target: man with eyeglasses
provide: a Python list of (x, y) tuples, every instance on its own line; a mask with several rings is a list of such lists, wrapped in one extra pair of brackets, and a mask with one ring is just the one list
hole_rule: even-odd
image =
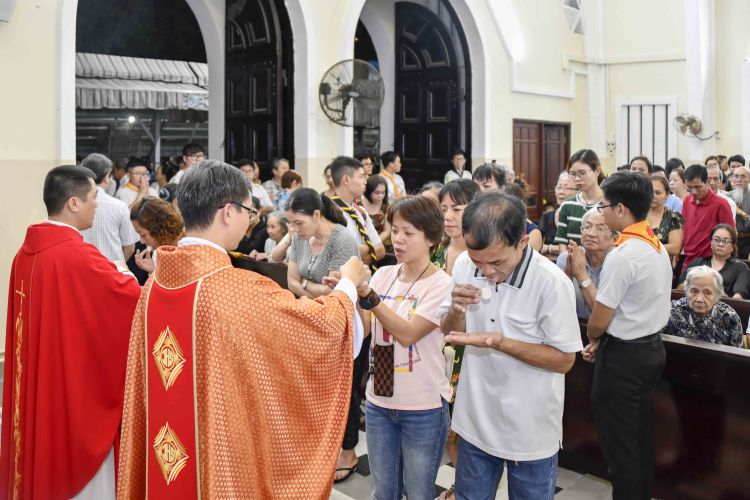
[(187, 172), (198, 165), (206, 158), (204, 148), (196, 143), (189, 143), (183, 147), (182, 156), (182, 163), (181, 168), (169, 182), (175, 183), (179, 183)]
[(672, 270), (668, 253), (654, 233), (647, 219), (653, 196), (653, 185), (650, 178), (634, 172), (616, 172), (602, 182), (603, 202), (598, 208), (608, 229), (621, 232), (615, 247), (608, 255), (603, 264), (596, 299), (588, 324), (587, 334), (590, 342), (582, 352), (583, 359), (595, 364), (591, 396), (599, 442), (608, 465), (614, 500), (650, 499), (653, 485), (655, 456), (651, 432), (651, 396), (665, 364), (665, 351), (659, 331), (668, 324)]
[(724, 223), (735, 227), (735, 219), (727, 202), (711, 190), (707, 182), (708, 178), (707, 168), (701, 165), (696, 164), (689, 166), (685, 172), (685, 182), (689, 194), (684, 198), (682, 215), (686, 219), (683, 227), (684, 243), (683, 252), (685, 256), (681, 270), (688, 264), (699, 257), (707, 257), (711, 255), (710, 236), (711, 231), (717, 224)]
[(732, 178), (734, 189), (726, 194), (737, 204), (737, 214), (735, 218), (736, 226), (738, 234), (738, 256), (742, 259), (747, 259), (750, 252), (750, 192), (747, 187), (750, 182), (750, 169), (745, 166), (745, 159), (740, 155), (733, 155), (729, 160), (730, 170), (733, 171)]
[(253, 210), (243, 174), (235, 167), (210, 159), (184, 176), (176, 197), (185, 225), (185, 234), (176, 247), (159, 247), (159, 264), (144, 288), (133, 319), (124, 404), (117, 493), (122, 498), (179, 498), (215, 497), (207, 492), (230, 492), (233, 498), (328, 498), (350, 398), (352, 366), (362, 340), (362, 325), (356, 321), (357, 286), (366, 282), (367, 273), (359, 258), (353, 257), (340, 268), (341, 279), (329, 296), (298, 299), (271, 280), (250, 271), (233, 268), (229, 255), (246, 233)]
[(140, 202), (143, 197), (148, 196), (158, 197), (157, 192), (150, 187), (149, 179), (150, 173), (147, 161), (133, 157), (128, 163), (126, 167), (128, 175), (128, 183), (116, 192), (115, 197), (125, 203), (130, 208)]
[(609, 229), (602, 215), (597, 208), (592, 208), (583, 215), (581, 223), (582, 246), (571, 241), (566, 251), (557, 258), (557, 265), (570, 277), (573, 282), (576, 295), (576, 308), (577, 316), (582, 319), (587, 319), (590, 315), (595, 302), (603, 264), (606, 257), (613, 248), (618, 238), (618, 233)]

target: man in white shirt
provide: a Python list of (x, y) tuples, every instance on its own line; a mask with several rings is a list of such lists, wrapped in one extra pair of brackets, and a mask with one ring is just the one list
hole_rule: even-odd
[(451, 181), (463, 178), (464, 179), (472, 180), (472, 173), (465, 169), (466, 160), (464, 151), (460, 150), (456, 150), (451, 157), (451, 169), (444, 175), (444, 185)]
[(127, 184), (119, 189), (115, 194), (115, 198), (124, 202), (130, 208), (139, 203), (142, 198), (146, 196), (158, 196), (157, 192), (150, 187), (149, 180), (150, 172), (146, 161), (136, 158), (132, 158), (126, 166), (129, 180)]
[(253, 197), (254, 196), (260, 200), (261, 210), (260, 215), (265, 216), (272, 212), (274, 207), (273, 203), (269, 197), (267, 192), (261, 185), (254, 182), (255, 178), (255, 172), (259, 170), (255, 168), (254, 160), (248, 159), (241, 159), (235, 164), (245, 176)]
[(106, 194), (107, 188), (111, 181), (112, 161), (102, 154), (92, 153), (82, 160), (81, 166), (90, 170), (94, 173), (97, 190), (97, 206), (92, 227), (82, 231), (84, 241), (97, 247), (103, 255), (113, 262), (124, 265), (133, 253), (139, 237), (130, 220), (130, 211), (125, 203)]
[(113, 163), (113, 169), (110, 177), (111, 181), (105, 192), (110, 196), (114, 197), (118, 189), (125, 186), (129, 181), (127, 175), (125, 166), (127, 163), (127, 159), (123, 159)]
[(182, 156), (182, 163), (181, 168), (170, 181), (178, 184), (187, 172), (201, 163), (206, 157), (204, 148), (200, 145), (196, 143), (189, 143), (183, 147)]
[(399, 174), (401, 170), (401, 162), (400, 155), (393, 151), (386, 151), (381, 156), (381, 160), (382, 166), (379, 173), (385, 178), (388, 190), (388, 199), (389, 205), (397, 198), (407, 195), (405, 183), (403, 179)]
[(357, 241), (361, 257), (364, 263), (371, 265), (376, 261), (382, 259), (386, 253), (384, 247), (370, 216), (361, 206), (355, 202), (363, 196), (366, 188), (366, 179), (363, 167), (355, 158), (341, 156), (334, 159), (330, 166), (336, 195), (332, 199), (342, 210), (347, 220), (347, 227)]
[(723, 185), (721, 184), (722, 174), (720, 167), (712, 164), (706, 167), (708, 176), (707, 182), (712, 191), (722, 198), (728, 203), (732, 213), (732, 215), (736, 220), (737, 210), (737, 204), (734, 199), (727, 195), (727, 192), (723, 190)]
[[(368, 213), (355, 202), (365, 193), (366, 179), (363, 166), (357, 159), (339, 155), (330, 165), (331, 174), (336, 194), (331, 198), (342, 210), (347, 221), (347, 228), (356, 239), (361, 259), (375, 271), (375, 262), (385, 256), (385, 249)], [(360, 387), (363, 374), (369, 360), (369, 336), (363, 345), (363, 351), (354, 362), (352, 392), (352, 396), (346, 430), (334, 480), (340, 481), (350, 476), (345, 473), (357, 464), (357, 457), (355, 449), (358, 443), (358, 430), (360, 423), (360, 404), (361, 398)]]
[(558, 452), (561, 446), (565, 375), (574, 365), (575, 355), (582, 347), (572, 284), (563, 271), (529, 247), (525, 232), (526, 208), (518, 198), (503, 193), (492, 191), (478, 194), (463, 212), (463, 232), (468, 250), (457, 258), (452, 274), (453, 290), (440, 307), (441, 326), (447, 342), (466, 345), (453, 414), (452, 428), (459, 436), (455, 491), (457, 499), (494, 498), (505, 464), (508, 469), (509, 495), (513, 498), (554, 498)]
[(590, 342), (583, 351), (583, 359), (595, 363), (592, 391), (592, 404), (600, 445), (607, 462), (615, 500), (652, 498), (654, 470), (654, 449), (651, 434), (651, 397), (665, 363), (665, 351), (659, 331), (666, 326), (669, 317), (672, 271), (669, 255), (654, 233), (646, 219), (653, 196), (653, 187), (650, 178), (633, 172), (616, 172), (602, 182), (603, 202), (599, 208), (609, 229), (620, 232), (620, 238), (603, 263), (595, 304), (588, 322), (588, 335)]

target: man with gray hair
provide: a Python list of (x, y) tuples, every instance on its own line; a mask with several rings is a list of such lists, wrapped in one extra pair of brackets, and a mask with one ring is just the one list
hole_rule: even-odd
[(175, 480), (181, 497), (209, 497), (222, 490), (237, 498), (328, 498), (350, 398), (353, 357), (357, 356), (362, 339), (362, 324), (356, 322), (357, 286), (364, 283), (368, 275), (360, 260), (354, 256), (340, 268), (341, 279), (328, 296), (298, 299), (271, 280), (250, 271), (234, 268), (227, 252), (235, 249), (247, 230), (253, 210), (244, 175), (238, 169), (218, 161), (206, 160), (185, 175), (176, 194), (187, 235), (174, 247), (160, 247), (156, 269), (144, 287), (133, 319), (124, 405), (117, 495), (122, 498), (175, 498)]
[(111, 182), (112, 161), (104, 155), (97, 153), (92, 153), (82, 160), (81, 166), (93, 172), (97, 189), (97, 205), (93, 225), (90, 229), (82, 231), (84, 241), (97, 247), (101, 253), (111, 261), (123, 265), (132, 255), (139, 237), (130, 219), (130, 210), (124, 202), (107, 194), (108, 187)]
[(525, 234), (526, 206), (517, 198), (504, 193), (491, 191), (478, 194), (463, 213), (463, 234), (468, 250), (457, 258), (452, 272), (453, 288), (438, 310), (446, 342), (466, 345), (454, 409), (452, 428), (459, 436), (455, 491), (457, 499), (494, 498), (505, 464), (508, 471), (509, 495), (513, 498), (550, 498), (554, 497), (558, 452), (561, 446), (565, 375), (572, 367), (577, 353), (583, 348), (575, 308), (574, 292), (570, 279), (553, 263), (532, 249)]
[(740, 166), (734, 166), (733, 178), (734, 189), (726, 194), (737, 204), (737, 210), (735, 218), (736, 226), (738, 233), (738, 257), (742, 259), (747, 259), (750, 252), (750, 190), (747, 189), (750, 182), (750, 168), (740, 164)]

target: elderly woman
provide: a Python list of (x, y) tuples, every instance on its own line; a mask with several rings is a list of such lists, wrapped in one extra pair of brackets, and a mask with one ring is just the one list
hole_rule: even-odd
[(723, 280), (718, 271), (707, 266), (703, 265), (689, 269), (686, 279), (686, 297), (673, 301), (668, 323), (663, 333), (719, 344), (741, 347), (743, 343), (743, 332), (741, 320), (738, 315), (731, 306), (719, 300), (723, 291)]
[(596, 208), (592, 208), (583, 215), (581, 223), (582, 247), (573, 242), (568, 246), (568, 250), (562, 253), (557, 260), (557, 264), (573, 280), (576, 298), (576, 310), (579, 318), (586, 319), (590, 316), (596, 297), (602, 265), (607, 255), (613, 248), (618, 236), (617, 232), (609, 230), (604, 220), (604, 216)]
[(741, 299), (750, 299), (750, 271), (745, 263), (736, 259), (738, 234), (735, 228), (727, 224), (717, 224), (713, 229), (711, 235), (711, 244), (712, 256), (699, 258), (689, 263), (686, 269), (679, 278), (678, 289), (683, 289), (687, 273), (692, 267), (707, 266), (715, 270), (721, 275), (723, 282), (723, 291), (725, 296)]
[(567, 172), (561, 172), (555, 187), (556, 204), (548, 204), (545, 208), (545, 212), (540, 216), (539, 227), (543, 235), (543, 245), (540, 253), (545, 256), (554, 261), (559, 256), (560, 250), (559, 246), (553, 243), (556, 234), (559, 208), (566, 199), (577, 194), (578, 191), (574, 181)]

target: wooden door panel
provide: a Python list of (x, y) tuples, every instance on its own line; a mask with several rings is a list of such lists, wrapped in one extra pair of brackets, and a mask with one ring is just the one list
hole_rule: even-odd
[(565, 167), (569, 153), (569, 124), (560, 124), (530, 121), (514, 120), (513, 129), (513, 164), (514, 168), (527, 184), (527, 205), (530, 219), (536, 220), (540, 217), (545, 202), (555, 202), (554, 190), (559, 174)]
[(457, 64), (456, 49), (448, 32), (440, 19), (424, 7), (412, 3), (398, 2), (396, 6), (396, 59), (397, 63), (396, 82), (397, 93), (395, 123), (396, 150), (402, 154), (402, 175), (407, 183), (407, 190), (412, 191), (428, 181), (441, 179), (449, 164), (451, 151), (459, 144), (459, 105), (457, 92), (459, 71)]
[(293, 154), (291, 136), (293, 128), (292, 117), (293, 96), (291, 88), (285, 85), (285, 81), (291, 81), (292, 66), (291, 29), (283, 0), (226, 0), (226, 47), (225, 60), (226, 82), (226, 136), (225, 160), (232, 161), (243, 157), (257, 159), (266, 178), (270, 171), (269, 162), (275, 157), (284, 156), (292, 160)]

